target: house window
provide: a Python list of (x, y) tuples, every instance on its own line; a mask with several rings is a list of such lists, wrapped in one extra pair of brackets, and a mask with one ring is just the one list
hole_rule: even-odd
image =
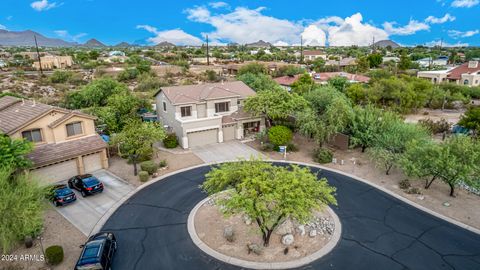
[(67, 135), (68, 137), (78, 135), (83, 133), (82, 126), (81, 122), (76, 122), (68, 124), (66, 126), (67, 131)]
[(39, 129), (32, 129), (34, 130), (23, 131), (22, 133), (22, 137), (27, 140), (33, 142), (41, 142), (43, 141), (42, 138), (41, 130)]
[(221, 103), (215, 103), (215, 111), (216, 113), (227, 112), (229, 111), (229, 102), (223, 102)]
[(166, 102), (163, 102), (163, 111), (166, 112), (167, 111)]
[(468, 85), (469, 84), (469, 80), (464, 80), (464, 85)]
[(181, 117), (186, 117), (191, 116), (191, 106), (184, 106), (186, 107), (181, 107)]
[(241, 105), (241, 100), (239, 99), (237, 99), (237, 105)]

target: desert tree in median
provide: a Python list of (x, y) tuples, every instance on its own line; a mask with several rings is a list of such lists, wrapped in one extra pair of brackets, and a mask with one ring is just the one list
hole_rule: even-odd
[(252, 160), (229, 163), (225, 163), (213, 168), (206, 176), (206, 180), (201, 187), (210, 195), (226, 190), (225, 196), (218, 196), (216, 202), (225, 215), (246, 214), (255, 221), (262, 235), (264, 246), (268, 246), (273, 231), (285, 220), (290, 218), (302, 223), (308, 222), (312, 217), (313, 211), (318, 210), (329, 204), (336, 205), (335, 188), (330, 186), (325, 178), (320, 179), (307, 168), (302, 168), (296, 165), (290, 165), (290, 167), (282, 167), (258, 160)]
[(370, 104), (364, 107), (358, 106), (354, 106), (354, 115), (349, 127), (351, 135), (351, 142), (353, 146), (360, 146), (363, 153), (369, 147), (373, 145), (375, 137), (381, 130), (382, 124), (382, 120), (388, 121), (397, 117), (390, 112), (384, 112), (380, 109)]
[(166, 134), (163, 128), (156, 123), (146, 122), (142, 122), (139, 120), (135, 119), (128, 122), (124, 128), (120, 133), (114, 135), (112, 139), (112, 144), (121, 146), (122, 153), (127, 154), (131, 159), (133, 163), (134, 169), (134, 175), (137, 175), (137, 165), (139, 154), (147, 152), (152, 149), (154, 143), (162, 140), (165, 138)]
[(400, 161), (400, 165), (407, 176), (420, 178), (425, 180), (425, 189), (428, 189), (431, 185), (439, 176), (441, 172), (438, 168), (440, 163), (438, 158), (441, 150), (441, 145), (430, 140), (425, 141), (412, 141), (408, 143), (405, 151)]
[(43, 223), (43, 203), (45, 192), (27, 173), (15, 173), (15, 167), (9, 166), (0, 167), (0, 247), (1, 251), (6, 254), (15, 246), (16, 242), (23, 239), (28, 236), (34, 236), (41, 231)]

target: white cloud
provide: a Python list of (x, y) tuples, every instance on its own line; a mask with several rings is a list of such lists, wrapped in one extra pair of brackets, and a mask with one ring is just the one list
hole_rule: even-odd
[(341, 21), (336, 21), (334, 26), (330, 26), (328, 29), (328, 39), (329, 45), (334, 46), (349, 46), (353, 45), (364, 46), (370, 45), (373, 39), (377, 40), (381, 40), (388, 39), (388, 33), (382, 29), (376, 27), (368, 23), (363, 23), (363, 17), (359, 12), (353, 15), (342, 20), (341, 24), (337, 24)]
[(451, 22), (457, 19), (456, 18), (456, 17), (451, 15), (448, 13), (443, 16), (444, 17), (439, 18), (433, 17), (435, 16), (430, 16), (425, 19), (425, 22), (433, 24), (442, 24), (446, 22)]
[(459, 43), (452, 44), (445, 42), (440, 41), (436, 40), (438, 41), (432, 41), (425, 43), (425, 46), (430, 47), (440, 46), (445, 47), (467, 47), (470, 45), (467, 43), (463, 43), (457, 42)]
[(55, 30), (54, 33), (58, 36), (64, 39), (73, 41), (78, 42), (80, 38), (81, 38), (87, 35), (87, 33), (80, 33), (75, 35), (71, 35), (67, 30)]
[(319, 27), (316, 25), (312, 24), (312, 25), (307, 26), (304, 30), (302, 34), (302, 39), (304, 40), (304, 44), (306, 45), (319, 46), (325, 46), (326, 42), (326, 35), (324, 31)]
[(395, 22), (384, 22), (383, 26), (386, 32), (391, 35), (411, 35), (419, 31), (428, 30), (431, 28), (428, 24), (414, 20), (411, 19), (407, 25), (396, 27), (397, 23)]
[(455, 39), (460, 38), (462, 38), (471, 37), (480, 33), (480, 32), (477, 28), (477, 30), (463, 31), (453, 30), (449, 30), (448, 32), (449, 36)]
[(1, 24), (0, 25), (0, 30), (6, 30), (7, 29), (6, 26), (5, 26)]
[(229, 4), (225, 2), (219, 1), (217, 2), (209, 2), (211, 3), (207, 4), (213, 8), (217, 8), (215, 9), (222, 8), (228, 8), (229, 6)]
[(54, 8), (58, 6), (56, 2), (49, 3), (48, 0), (42, 0), (38, 1), (32, 2), (30, 6), (34, 9), (38, 11), (48, 10)]
[(206, 7), (195, 7), (184, 11), (188, 14), (188, 19), (197, 22), (205, 23), (215, 27), (214, 31), (207, 33), (212, 40), (234, 42), (242, 44), (254, 42), (262, 39), (272, 43), (276, 43), (280, 41), (288, 43), (299, 42), (300, 37), (303, 27), (301, 24), (282, 19), (264, 15), (260, 12), (264, 11), (264, 7), (260, 7), (255, 9), (250, 9), (242, 7), (237, 7), (231, 12), (219, 14), (212, 14)]
[(479, 4), (480, 2), (479, 0), (454, 0), (451, 5), (452, 7), (461, 8), (470, 8)]
[(176, 45), (200, 45), (204, 42), (197, 37), (189, 34), (180, 29), (176, 29), (160, 31), (155, 27), (148, 25), (137, 25), (137, 29), (143, 29), (155, 35), (154, 37), (148, 38), (148, 41), (153, 44), (157, 44), (166, 41), (172, 43)]

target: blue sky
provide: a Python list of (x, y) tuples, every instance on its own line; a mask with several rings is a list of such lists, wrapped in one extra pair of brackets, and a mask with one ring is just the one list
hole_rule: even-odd
[(316, 0), (278, 1), (268, 0), (246, 1), (174, 1), (118, 0), (114, 1), (100, 0), (0, 0), (0, 29), (17, 31), (30, 29), (51, 37), (58, 37), (71, 41), (83, 42), (93, 37), (107, 44), (115, 44), (122, 41), (131, 42), (143, 40), (149, 43), (168, 41), (178, 44), (200, 44), (207, 33), (214, 43), (222, 44), (233, 42), (242, 44), (256, 41), (260, 39), (276, 44), (298, 44), (301, 35), (306, 43), (313, 45), (368, 45), (374, 39), (391, 39), (403, 45), (434, 45), (442, 39), (444, 45), (469, 45), (480, 46), (480, 0), (407, 0), (399, 1), (367, 0), (321, 1)]

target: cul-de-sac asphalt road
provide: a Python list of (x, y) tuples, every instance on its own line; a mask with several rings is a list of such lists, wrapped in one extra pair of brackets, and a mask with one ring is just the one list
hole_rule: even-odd
[[(342, 224), (342, 235), (338, 244), (329, 254), (300, 269), (327, 269), (384, 270), (409, 269), (422, 270), (455, 269), (459, 270), (480, 269), (480, 236), (423, 212), (366, 184), (342, 175), (323, 170), (319, 176), (325, 176), (331, 184), (337, 187), (338, 207), (333, 207)], [(210, 168), (206, 166), (187, 171), (168, 177), (153, 184), (135, 194), (113, 214), (105, 224), (102, 231), (114, 231), (118, 240), (118, 251), (114, 257), (113, 270), (131, 270), (176, 269), (180, 270), (201, 269), (237, 269), (239, 268), (219, 261), (207, 255), (197, 248), (191, 240), (187, 230), (187, 220), (190, 210), (206, 196), (198, 187), (204, 180), (204, 175)], [(319, 170), (312, 167), (313, 172)]]

